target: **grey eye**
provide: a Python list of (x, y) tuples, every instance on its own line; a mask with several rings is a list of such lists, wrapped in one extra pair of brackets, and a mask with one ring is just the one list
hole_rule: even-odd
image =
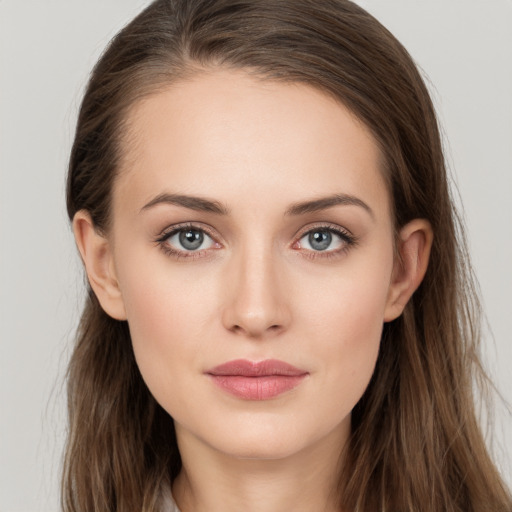
[(317, 231), (311, 232), (308, 236), (308, 240), (310, 245), (312, 249), (319, 251), (323, 251), (327, 249), (330, 245), (332, 241), (332, 233), (325, 231)]
[(343, 237), (332, 230), (326, 229), (317, 229), (309, 232), (302, 236), (299, 242), (301, 248), (318, 252), (337, 249), (347, 242)]
[(179, 241), (183, 248), (187, 250), (197, 250), (202, 244), (204, 240), (204, 235), (202, 232), (195, 230), (186, 230), (188, 231), (183, 231), (179, 233)]
[(214, 242), (210, 236), (209, 236), (203, 231), (199, 229), (182, 229), (173, 234), (166, 240), (167, 244), (180, 251), (196, 251), (200, 249), (207, 249), (213, 247)]

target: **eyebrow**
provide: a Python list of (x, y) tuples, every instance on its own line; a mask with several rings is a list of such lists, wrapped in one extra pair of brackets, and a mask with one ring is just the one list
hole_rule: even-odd
[(222, 215), (228, 215), (229, 211), (227, 208), (217, 201), (211, 200), (204, 198), (180, 194), (172, 194), (164, 193), (157, 196), (142, 207), (141, 212), (160, 204), (169, 204), (184, 207), (193, 210), (200, 211)]
[(370, 206), (362, 200), (354, 196), (345, 194), (333, 194), (335, 195), (292, 204), (286, 211), (286, 215), (296, 216), (319, 211), (340, 205), (345, 206), (343, 205), (357, 206), (362, 208), (368, 212), (372, 219), (376, 219), (374, 213)]
[[(193, 210), (223, 215), (229, 215), (229, 209), (217, 201), (201, 197), (179, 194), (162, 193), (155, 197), (141, 208), (141, 212), (160, 204), (167, 204), (184, 207)], [(334, 194), (334, 195), (316, 199), (294, 203), (285, 212), (285, 216), (297, 216), (320, 211), (336, 206), (342, 206), (347, 205), (360, 207), (367, 211), (372, 218), (375, 219), (372, 209), (362, 200), (354, 196), (346, 194)]]

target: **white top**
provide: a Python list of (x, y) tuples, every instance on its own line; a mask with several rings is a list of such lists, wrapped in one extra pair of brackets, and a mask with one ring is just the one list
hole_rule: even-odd
[(170, 489), (168, 489), (163, 493), (162, 506), (162, 512), (180, 512), (180, 511), (176, 504), (174, 500)]

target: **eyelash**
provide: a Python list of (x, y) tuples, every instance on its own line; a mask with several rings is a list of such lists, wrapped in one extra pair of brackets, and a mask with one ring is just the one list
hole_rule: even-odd
[[(297, 244), (305, 236), (311, 233), (318, 232), (328, 232), (337, 236), (342, 240), (343, 244), (341, 248), (333, 250), (317, 251), (303, 248), (302, 252), (307, 258), (312, 259), (320, 258), (324, 259), (328, 259), (336, 257), (347, 252), (358, 243), (358, 239), (348, 231), (336, 226), (325, 224), (311, 227), (300, 232), (295, 238), (292, 247)], [(221, 246), (216, 240), (211, 230), (202, 225), (190, 223), (185, 223), (172, 226), (161, 233), (156, 240), (157, 244), (166, 255), (179, 260), (188, 259), (197, 259), (208, 255), (209, 249), (205, 249), (196, 251), (182, 251), (174, 248), (167, 242), (171, 237), (181, 232), (189, 230), (203, 232), (213, 240), (216, 245)]]

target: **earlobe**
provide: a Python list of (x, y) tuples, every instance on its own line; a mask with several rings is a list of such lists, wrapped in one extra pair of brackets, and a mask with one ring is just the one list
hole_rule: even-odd
[(433, 238), (433, 232), (430, 223), (424, 219), (414, 219), (400, 230), (397, 250), (398, 254), (395, 262), (384, 318), (385, 322), (392, 321), (401, 315), (407, 303), (424, 278), (428, 265)]
[(104, 311), (110, 316), (118, 320), (126, 320), (126, 314), (122, 297), (116, 275), (111, 247), (108, 239), (97, 231), (89, 213), (82, 209), (74, 215), (73, 222), (73, 228), (75, 239), (85, 267), (89, 282)]

